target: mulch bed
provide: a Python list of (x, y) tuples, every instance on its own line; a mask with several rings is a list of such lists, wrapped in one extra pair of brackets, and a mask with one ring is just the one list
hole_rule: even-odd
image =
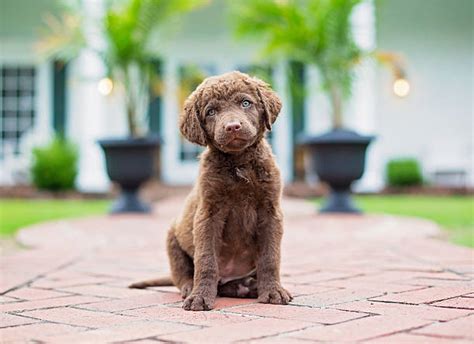
[(285, 185), (283, 192), (284, 195), (288, 197), (303, 198), (315, 198), (322, 197), (328, 194), (329, 190), (327, 186), (322, 184), (311, 185), (307, 183), (299, 181), (301, 182), (295, 182)]
[[(15, 186), (0, 186), (0, 198), (9, 199), (67, 199), (76, 200), (99, 199), (113, 199), (118, 196), (119, 189), (114, 185), (109, 193), (100, 193), (80, 192), (76, 190), (56, 192), (47, 191), (43, 190), (39, 190), (33, 186), (27, 185), (19, 185)], [(170, 186), (157, 182), (153, 181), (143, 185), (141, 192), (141, 197), (148, 202), (153, 202), (168, 197), (168, 196), (186, 193), (190, 190), (190, 186)]]
[[(411, 187), (400, 187), (396, 188), (392, 187), (388, 187), (377, 193), (361, 193), (365, 195), (375, 194), (380, 195), (406, 195), (429, 196), (448, 196), (459, 195), (461, 196), (474, 195), (474, 188), (431, 186), (415, 186)], [(287, 184), (284, 188), (284, 195), (289, 197), (302, 198), (317, 198), (326, 196), (329, 192), (329, 188), (323, 184), (312, 185), (302, 182), (293, 182), (295, 183)]]
[(0, 198), (9, 199), (107, 199), (112, 197), (112, 194), (106, 193), (91, 193), (79, 192), (74, 190), (68, 191), (50, 192), (52, 191), (39, 190), (33, 186), (27, 185), (16, 185), (14, 186), (0, 186)]
[[(75, 191), (75, 190), (70, 191), (54, 192), (39, 190), (32, 186), (26, 185), (18, 185), (16, 186), (0, 186), (0, 198), (19, 199), (76, 199), (80, 200), (93, 199), (114, 199), (118, 193), (118, 188), (114, 186), (110, 192), (106, 193), (91, 193)], [(442, 196), (459, 195), (474, 195), (474, 188), (434, 187), (436, 186), (420, 186), (416, 187), (408, 187), (398, 188), (388, 187), (377, 194), (392, 195), (402, 194), (415, 195)], [(141, 190), (141, 196), (145, 201), (152, 202), (171, 196), (188, 193), (192, 187), (188, 185), (182, 186), (173, 186), (160, 183), (161, 182), (151, 181), (143, 186)], [(304, 182), (296, 182), (285, 185), (283, 192), (286, 197), (305, 198), (305, 199), (322, 197), (327, 195), (329, 191), (328, 187), (323, 184), (310, 185)]]

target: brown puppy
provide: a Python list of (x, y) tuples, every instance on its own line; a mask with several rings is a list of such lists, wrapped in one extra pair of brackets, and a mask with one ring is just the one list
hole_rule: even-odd
[[(179, 288), (184, 299), (183, 308), (187, 310), (212, 310), (216, 296), (247, 297), (258, 297), (258, 301), (263, 303), (286, 304), (293, 298), (280, 284), (280, 245), (283, 232), (280, 203), (282, 186), (279, 172), (269, 145), (264, 137), (265, 133), (275, 121), (281, 109), (281, 103), (277, 95), (262, 81), (239, 72), (233, 72), (206, 79), (187, 99), (180, 120), (180, 132), (191, 142), (207, 147), (200, 159), (200, 173), (197, 183), (188, 197), (182, 215), (174, 223), (169, 232), (167, 245), (172, 275), (172, 283)], [(169, 279), (160, 279), (133, 284), (135, 288), (169, 284)]]

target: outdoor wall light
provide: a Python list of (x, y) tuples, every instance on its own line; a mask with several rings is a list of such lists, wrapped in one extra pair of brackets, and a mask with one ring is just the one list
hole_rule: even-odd
[(377, 51), (373, 54), (377, 61), (387, 66), (391, 69), (394, 80), (393, 83), (392, 88), (395, 95), (401, 98), (408, 96), (411, 87), (409, 82), (406, 77), (405, 64), (401, 56), (392, 52), (382, 51)]
[(102, 78), (98, 83), (97, 88), (100, 94), (104, 95), (105, 96), (110, 95), (112, 91), (114, 86), (113, 81), (109, 78)]
[(405, 97), (409, 94), (410, 90), (410, 85), (408, 81), (404, 78), (399, 78), (394, 81), (393, 86), (393, 91), (396, 96), (401, 97)]

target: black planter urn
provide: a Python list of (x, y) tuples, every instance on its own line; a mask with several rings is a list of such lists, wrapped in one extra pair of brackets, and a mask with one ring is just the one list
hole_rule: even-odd
[(138, 190), (143, 183), (152, 177), (154, 173), (155, 161), (157, 150), (160, 144), (160, 139), (157, 137), (147, 137), (143, 138), (105, 139), (98, 141), (105, 154), (107, 172), (110, 179), (119, 184), (121, 188), (121, 192), (119, 196), (112, 205), (110, 212), (115, 214), (131, 212), (140, 213), (146, 213), (151, 211), (151, 207), (138, 198)]
[(354, 204), (351, 197), (351, 184), (362, 177), (365, 167), (365, 162), (366, 150), (368, 146), (374, 138), (373, 136), (363, 136), (349, 130), (341, 129), (336, 129), (322, 135), (316, 136), (306, 136), (302, 137), (298, 140), (306, 149), (310, 157), (310, 167), (318, 176), (321, 181), (325, 182), (329, 185), (331, 190), (327, 200), (320, 210), (321, 213), (360, 213), (361, 211)]

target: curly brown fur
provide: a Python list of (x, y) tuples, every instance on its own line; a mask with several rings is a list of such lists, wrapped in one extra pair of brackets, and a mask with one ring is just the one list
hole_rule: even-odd
[(281, 103), (278, 97), (265, 82), (237, 71), (206, 79), (186, 100), (184, 110), (180, 117), (180, 131), (190, 141), (207, 147), (200, 159), (200, 172), (198, 180), (186, 201), (182, 215), (175, 221), (168, 235), (168, 248), (173, 282), (181, 291), (184, 301), (183, 308), (187, 310), (212, 310), (216, 295), (238, 297), (257, 297), (262, 303), (287, 304), (293, 297), (280, 285), (280, 245), (283, 231), (280, 201), (282, 188), (280, 174), (270, 147), (265, 138), (265, 132), (271, 128), (281, 109)]

